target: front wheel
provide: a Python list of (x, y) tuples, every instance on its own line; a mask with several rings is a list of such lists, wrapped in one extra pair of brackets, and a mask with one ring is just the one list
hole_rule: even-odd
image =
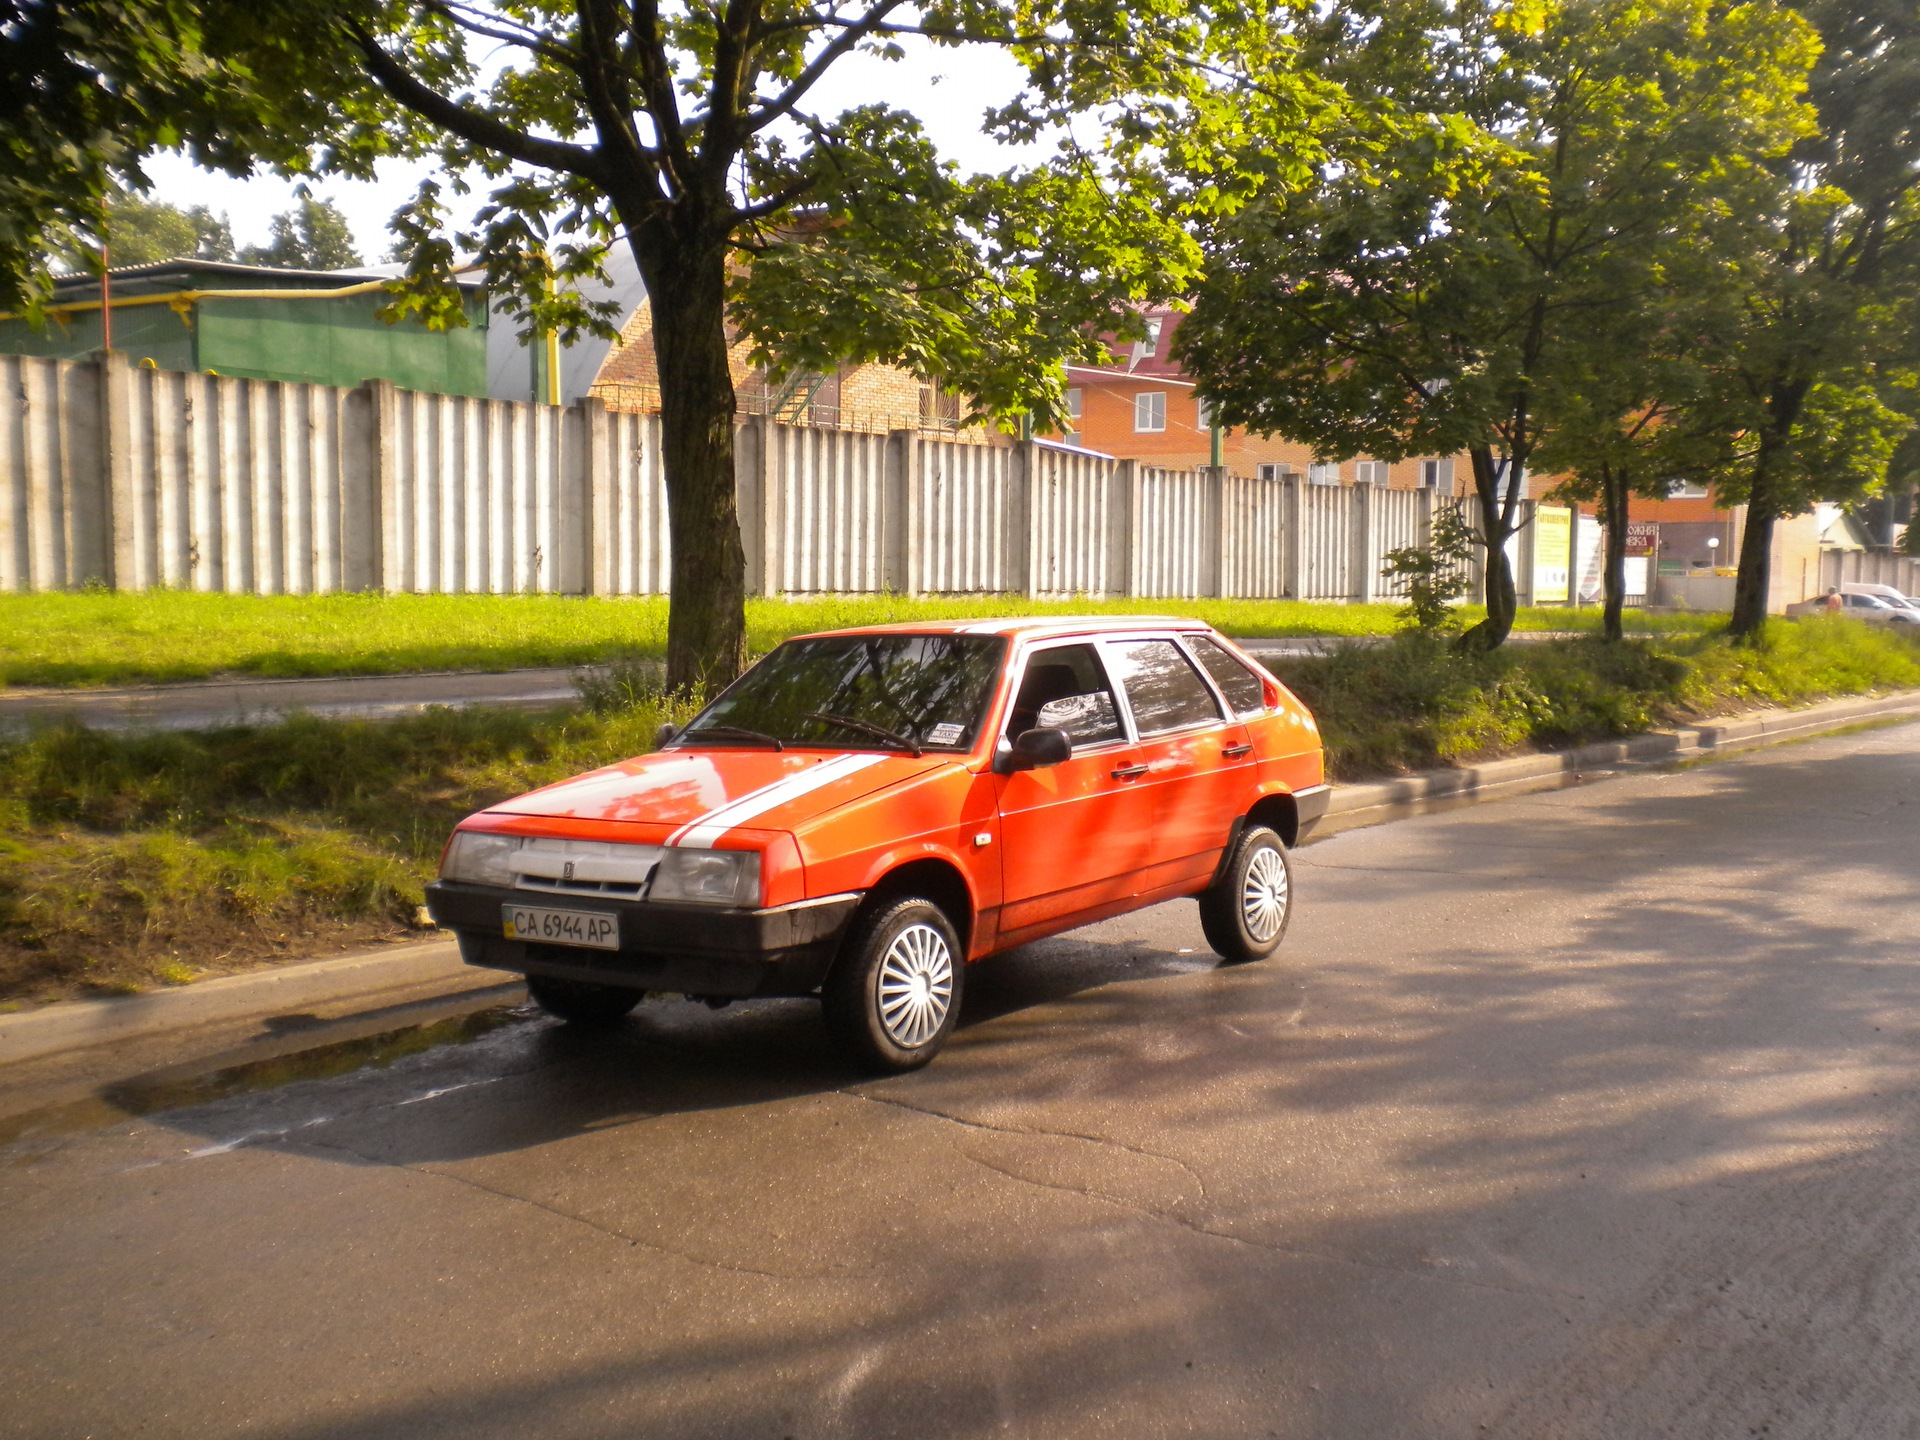
[(957, 1021), (963, 985), (963, 955), (951, 921), (938, 906), (922, 898), (907, 898), (881, 906), (855, 923), (822, 990), (823, 1014), (830, 1035), (846, 1055), (864, 1070), (898, 1073), (924, 1067), (946, 1043)]
[(529, 994), (544, 1011), (572, 1024), (593, 1028), (612, 1026), (629, 1014), (643, 1000), (645, 991), (637, 989), (531, 975), (525, 978)]
[(1231, 964), (1262, 959), (1272, 954), (1283, 938), (1291, 913), (1291, 872), (1286, 850), (1278, 835), (1267, 826), (1251, 825), (1241, 832), (1216, 883), (1199, 897), (1202, 927), (1210, 947)]

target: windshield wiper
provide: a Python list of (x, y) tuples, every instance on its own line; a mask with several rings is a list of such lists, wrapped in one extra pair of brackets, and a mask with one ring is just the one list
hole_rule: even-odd
[(685, 731), (677, 738), (682, 742), (694, 740), (707, 736), (713, 736), (742, 739), (767, 745), (777, 750), (785, 750), (784, 742), (778, 738), (758, 731), (730, 725), (707, 725)]
[(869, 735), (889, 742), (909, 752), (917, 759), (924, 753), (919, 745), (905, 736), (881, 726), (859, 719), (826, 712), (806, 712), (802, 718), (818, 721)]

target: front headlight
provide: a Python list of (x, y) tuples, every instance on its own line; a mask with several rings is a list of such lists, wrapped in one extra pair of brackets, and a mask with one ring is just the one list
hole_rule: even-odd
[(646, 898), (654, 900), (755, 907), (760, 900), (761, 858), (759, 851), (668, 848), (661, 857)]
[(508, 863), (524, 842), (520, 837), (467, 831), (455, 832), (443, 858), (440, 873), (443, 880), (502, 886), (514, 885), (516, 878)]

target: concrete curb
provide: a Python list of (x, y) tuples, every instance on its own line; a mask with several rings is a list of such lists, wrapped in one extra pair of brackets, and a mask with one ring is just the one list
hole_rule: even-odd
[[(500, 973), (465, 968), (450, 938), (210, 980), (177, 989), (120, 998), (67, 1002), (0, 1018), (0, 1065), (163, 1033), (274, 1016), (325, 1006), (368, 1008), (402, 990), (441, 985), (448, 996), (500, 986)], [(1529, 755), (1461, 769), (1437, 770), (1380, 783), (1338, 787), (1327, 814), (1350, 829), (1400, 818), (1431, 802), (1493, 799), (1524, 786), (1549, 784), (1573, 774), (1615, 769), (1778, 743), (1877, 719), (1920, 717), (1920, 690), (1885, 696), (1850, 698), (1790, 711), (1768, 711), (1547, 754)]]
[(0, 1015), (0, 1067), (49, 1054), (128, 1041), (164, 1031), (189, 1031), (213, 1025), (300, 1012), (317, 1007), (381, 999), (399, 991), (445, 983), (449, 992), (493, 987), (512, 977), (465, 967), (452, 939), (438, 939), (379, 951), (211, 979), (174, 989), (104, 999), (63, 1002), (16, 1014)]
[(1470, 767), (1429, 771), (1383, 782), (1336, 787), (1327, 814), (1355, 824), (1380, 823), (1427, 803), (1488, 798), (1518, 786), (1561, 779), (1571, 775), (1689, 758), (1713, 752), (1730, 752), (1817, 734), (1864, 721), (1905, 716), (1920, 718), (1920, 690), (1884, 696), (1851, 697), (1793, 710), (1769, 710), (1550, 753), (1526, 755)]

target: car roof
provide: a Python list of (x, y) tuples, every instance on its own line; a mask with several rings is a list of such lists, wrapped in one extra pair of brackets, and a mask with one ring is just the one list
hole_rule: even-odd
[(950, 634), (1039, 639), (1088, 634), (1158, 630), (1205, 631), (1211, 629), (1205, 622), (1188, 617), (1140, 615), (1108, 616), (1036, 616), (899, 622), (816, 632), (791, 638), (795, 639), (868, 634)]

